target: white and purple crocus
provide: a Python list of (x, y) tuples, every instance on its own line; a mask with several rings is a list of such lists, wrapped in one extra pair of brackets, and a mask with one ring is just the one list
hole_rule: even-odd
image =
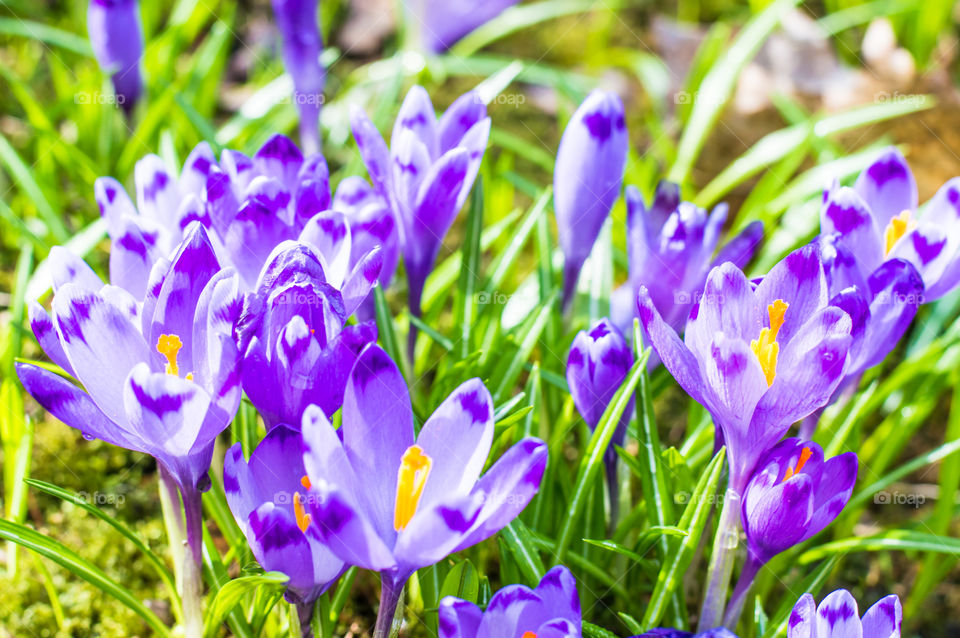
[(82, 384), (83, 390), (66, 378), (35, 365), (18, 364), (17, 372), (25, 388), (49, 413), (82, 432), (85, 439), (98, 439), (155, 457), (165, 478), (174, 481), (185, 504), (188, 537), (195, 561), (200, 561), (200, 492), (209, 485), (208, 473), (216, 437), (231, 423), (240, 402), (239, 353), (232, 336), (242, 305), (237, 274), (221, 269), (204, 229), (193, 223), (171, 263), (159, 263), (146, 297), (141, 302), (119, 287), (103, 284), (85, 263), (59, 252), (62, 267), (56, 275), (51, 318), (37, 303), (31, 304), (30, 319), (36, 338), (50, 359)]
[(91, 0), (88, 6), (87, 21), (87, 28), (90, 41), (96, 60), (103, 71), (110, 74), (114, 87), (117, 105), (130, 113), (143, 92), (143, 83), (140, 66), (140, 60), (143, 54), (144, 43), (137, 0)]
[(737, 267), (728, 262), (711, 270), (699, 303), (693, 309), (682, 340), (662, 317), (645, 287), (641, 286), (638, 300), (640, 319), (657, 354), (680, 385), (710, 412), (725, 442), (730, 466), (730, 488), (741, 495), (759, 459), (771, 449), (791, 425), (826, 404), (842, 379), (851, 339), (851, 317), (839, 307), (830, 306), (826, 278), (817, 247), (809, 245), (786, 256), (755, 287)]
[(319, 408), (309, 407), (303, 417), (304, 462), (310, 487), (308, 513), (327, 547), (345, 563), (380, 572), (383, 586), (376, 635), (386, 635), (404, 584), (414, 571), (492, 536), (512, 521), (537, 492), (547, 461), (547, 445), (534, 438), (523, 439), (512, 447), (481, 477), (494, 435), (493, 401), (480, 379), (469, 380), (454, 391), (415, 434), (412, 409), (407, 387), (395, 363), (378, 346), (369, 346), (357, 361), (347, 384), (338, 432)]
[(556, 566), (544, 575), (537, 587), (532, 589), (522, 585), (510, 585), (497, 592), (490, 600), (485, 610), (470, 602), (449, 596), (441, 600), (439, 610), (439, 638), (581, 638), (582, 632), (581, 607), (575, 579), (566, 567)]
[(554, 176), (554, 203), (560, 246), (564, 255), (563, 292), (563, 303), (565, 307), (571, 302), (581, 270), (620, 192), (629, 144), (623, 104), (617, 95), (596, 89), (586, 98), (573, 115), (564, 132), (557, 153)]
[(877, 602), (866, 611), (861, 619), (858, 615), (858, 605), (852, 595), (846, 590), (841, 589), (835, 591), (822, 600), (818, 607), (811, 593), (805, 594), (798, 600), (789, 618), (787, 638), (901, 638), (902, 608), (899, 598), (895, 595), (886, 596)]
[(243, 354), (242, 377), (244, 390), (262, 417), (268, 429), (283, 423), (299, 430), (302, 416), (308, 405), (317, 404), (329, 418), (341, 407), (348, 375), (363, 348), (377, 339), (377, 330), (374, 321), (346, 326), (346, 321), (358, 299), (345, 299), (340, 291), (326, 282), (324, 270), (315, 252), (305, 243), (285, 242), (276, 248), (266, 265), (255, 290), (246, 296), (244, 311), (238, 329), (238, 341)]
[(319, 120), (325, 81), (325, 73), (320, 61), (323, 44), (317, 18), (319, 0), (272, 0), (273, 11), (282, 42), (282, 51), (285, 67), (293, 82), (293, 99), (300, 116), (300, 133), (301, 143), (307, 154), (319, 153), (320, 149)]
[[(432, 269), (443, 240), (466, 199), (477, 176), (489, 137), (490, 123), (484, 102), (476, 92), (471, 91), (458, 98), (438, 119), (426, 90), (415, 85), (408, 93), (396, 118), (389, 148), (365, 112), (358, 106), (351, 111), (351, 124), (354, 137), (377, 193), (390, 207), (397, 223), (409, 288), (409, 302), (411, 313), (419, 318), (421, 312), (421, 299), (425, 281)], [(416, 334), (411, 329), (411, 342)]]

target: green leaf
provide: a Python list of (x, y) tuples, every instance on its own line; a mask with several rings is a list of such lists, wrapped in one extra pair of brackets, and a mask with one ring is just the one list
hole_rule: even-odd
[(930, 534), (894, 529), (869, 537), (855, 537), (827, 543), (806, 551), (799, 558), (799, 562), (805, 564), (836, 554), (864, 551), (921, 551), (960, 556), (960, 539)]
[[(836, 555), (825, 561), (809, 574), (798, 584), (790, 588), (790, 592), (808, 592), (816, 594), (826, 581), (829, 575), (840, 559)], [(786, 634), (789, 617), (798, 597), (791, 594), (783, 600), (772, 620), (768, 624), (769, 629), (763, 638), (772, 638)]]
[(541, 304), (538, 312), (518, 334), (519, 342), (519, 348), (511, 360), (506, 362), (505, 370), (500, 377), (500, 381), (493, 395), (494, 401), (499, 401), (513, 387), (538, 341), (547, 322), (553, 314), (556, 295), (554, 292)]
[(451, 55), (463, 58), (467, 58), (491, 43), (515, 32), (558, 17), (591, 10), (595, 3), (590, 0), (546, 0), (544, 1), (510, 7), (495, 18), (487, 22), (462, 38), (450, 51)]
[(453, 596), (474, 603), (478, 601), (479, 587), (479, 578), (477, 570), (469, 560), (465, 560), (456, 564), (446, 576), (440, 591), (440, 600), (447, 596)]
[(204, 637), (211, 638), (216, 635), (221, 625), (228, 615), (247, 594), (259, 588), (263, 587), (277, 591), (284, 589), (290, 577), (278, 572), (266, 572), (266, 573), (248, 576), (244, 576), (231, 580), (222, 586), (216, 594), (205, 614), (204, 629)]
[(170, 636), (170, 631), (156, 614), (151, 610), (133, 593), (109, 577), (101, 570), (58, 541), (48, 537), (28, 527), (5, 520), (0, 520), (0, 537), (17, 544), (55, 562), (72, 573), (88, 582), (126, 606), (143, 619), (154, 631), (159, 636), (166, 638)]
[(481, 236), (483, 228), (484, 203), (482, 178), (478, 178), (471, 194), (471, 201), (466, 222), (466, 234), (461, 252), (463, 254), (459, 280), (457, 288), (459, 299), (455, 307), (454, 320), (455, 329), (459, 328), (458, 342), (460, 359), (464, 359), (472, 350), (472, 330), (475, 323), (477, 298), (476, 291), (480, 280)]
[(518, 518), (513, 521), (500, 532), (500, 536), (513, 556), (523, 575), (527, 585), (533, 587), (539, 582), (545, 572), (545, 568), (536, 548), (535, 539), (525, 524)]

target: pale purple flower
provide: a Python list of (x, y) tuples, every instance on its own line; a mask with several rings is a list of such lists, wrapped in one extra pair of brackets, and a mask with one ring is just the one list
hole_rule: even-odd
[(901, 638), (902, 608), (899, 598), (895, 595), (886, 596), (869, 608), (861, 619), (858, 615), (858, 605), (852, 595), (846, 590), (840, 589), (827, 596), (818, 607), (811, 593), (806, 593), (799, 599), (790, 616), (787, 634), (788, 638)]
[(87, 20), (87, 29), (94, 55), (102, 70), (111, 75), (118, 105), (129, 113), (133, 109), (143, 90), (143, 82), (140, 67), (140, 60), (143, 54), (144, 45), (137, 0), (91, 0), (88, 7)]

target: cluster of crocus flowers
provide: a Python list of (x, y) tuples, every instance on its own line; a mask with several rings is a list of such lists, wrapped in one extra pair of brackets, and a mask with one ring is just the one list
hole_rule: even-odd
[(316, 404), (330, 417), (341, 407), (348, 375), (364, 346), (376, 342), (377, 330), (374, 322), (346, 325), (346, 320), (358, 300), (345, 299), (340, 291), (326, 282), (324, 270), (315, 252), (305, 243), (285, 242), (277, 247), (265, 267), (256, 289), (247, 295), (243, 314), (238, 329), (238, 342), (243, 354), (242, 377), (244, 390), (262, 417), (268, 429), (284, 423), (297, 429), (307, 405)]
[(902, 609), (899, 598), (895, 595), (886, 596), (877, 602), (866, 611), (861, 619), (858, 615), (858, 606), (856, 601), (847, 590), (840, 589), (833, 592), (821, 601), (819, 607), (811, 594), (806, 593), (798, 601), (792, 611), (788, 623), (787, 638), (901, 638)]
[(728, 210), (725, 204), (719, 205), (710, 213), (692, 203), (681, 201), (679, 185), (664, 181), (658, 184), (650, 205), (646, 206), (639, 190), (632, 186), (626, 187), (628, 279), (611, 297), (611, 312), (614, 323), (622, 330), (627, 331), (637, 315), (636, 299), (641, 285), (645, 286), (651, 299), (666, 323), (680, 333), (693, 307), (700, 301), (707, 275), (713, 267), (729, 262), (742, 269), (752, 256), (763, 235), (763, 225), (758, 220), (749, 224), (717, 252)]
[(441, 53), (447, 50), (464, 36), (497, 16), (506, 9), (516, 4), (519, 0), (487, 0), (483, 2), (472, 0), (402, 0), (409, 20), (409, 29), (418, 34), (422, 48), (431, 53)]
[(351, 113), (352, 131), (377, 193), (390, 207), (397, 225), (409, 288), (409, 305), (413, 315), (420, 316), (420, 305), (424, 283), (432, 269), (445, 235), (462, 207), (476, 178), (488, 141), (490, 126), (485, 104), (476, 92), (468, 92), (456, 100), (438, 119), (428, 94), (422, 87), (414, 86), (408, 93), (395, 120), (389, 148), (362, 108), (354, 108)]
[(492, 597), (484, 611), (473, 603), (450, 596), (441, 600), (439, 610), (439, 638), (580, 638), (582, 629), (581, 608), (575, 579), (566, 567), (556, 566), (544, 575), (537, 587), (532, 589), (522, 585), (511, 585), (500, 590)]
[[(566, 378), (575, 406), (591, 430), (596, 429), (604, 412), (623, 382), (633, 363), (633, 354), (622, 334), (609, 319), (604, 318), (596, 322), (589, 330), (581, 331), (575, 337), (567, 357)], [(623, 414), (604, 457), (610, 496), (612, 520), (616, 520), (616, 508), (618, 500), (616, 468), (617, 464), (617, 454), (614, 446), (622, 446), (633, 410), (632, 405)]]
[(565, 307), (571, 302), (580, 272), (620, 192), (629, 144), (622, 101), (613, 93), (595, 90), (584, 101), (576, 111), (565, 129), (558, 149), (554, 174), (554, 203), (560, 246), (564, 255), (564, 269), (563, 298)]
[(310, 154), (320, 152), (319, 117), (322, 104), (325, 73), (320, 61), (323, 43), (317, 20), (318, 0), (272, 0), (273, 11), (282, 42), (282, 55), (286, 69), (293, 82), (293, 99), (300, 116), (300, 136), (304, 149)]
[(140, 68), (140, 62), (144, 49), (143, 37), (137, 0), (90, 0), (87, 15), (87, 28), (90, 41), (96, 60), (103, 71), (110, 74), (114, 87), (117, 104), (129, 113), (135, 105), (143, 91), (143, 82)]
[(478, 378), (462, 384), (437, 409), (415, 436), (408, 389), (395, 363), (378, 346), (369, 346), (357, 361), (346, 386), (339, 433), (319, 408), (309, 406), (303, 417), (304, 462), (310, 487), (306, 512), (328, 549), (346, 563), (381, 573), (383, 588), (376, 635), (385, 635), (406, 580), (416, 570), (488, 538), (513, 520), (537, 492), (548, 457), (545, 443), (529, 437), (516, 443), (481, 477), (492, 444), (494, 429), (492, 397)]

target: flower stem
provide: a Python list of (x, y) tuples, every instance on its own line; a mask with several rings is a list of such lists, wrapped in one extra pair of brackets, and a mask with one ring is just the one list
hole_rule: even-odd
[(704, 632), (720, 626), (723, 616), (726, 598), (733, 566), (735, 551), (739, 543), (740, 513), (740, 494), (729, 487), (724, 494), (723, 505), (719, 519), (707, 578), (707, 588), (702, 605), (698, 630)]
[(747, 561), (740, 575), (731, 597), (724, 619), (724, 625), (733, 632), (738, 622), (746, 601), (748, 592), (752, 586), (759, 569), (762, 565), (751, 556)]
[(404, 581), (385, 573), (381, 575), (381, 599), (373, 638), (395, 638), (399, 633), (402, 622), (402, 602)]
[(309, 602), (300, 602), (295, 604), (297, 615), (302, 637), (305, 638), (310, 638), (314, 635), (312, 627), (312, 621), (314, 614), (315, 606), (315, 601)]
[(185, 638), (201, 638), (203, 631), (202, 596), (203, 585), (201, 545), (202, 541), (201, 496), (199, 490), (185, 491), (181, 489), (168, 471), (160, 464), (160, 475), (161, 499), (171, 552), (177, 571), (177, 581), (182, 609), (182, 620)]

